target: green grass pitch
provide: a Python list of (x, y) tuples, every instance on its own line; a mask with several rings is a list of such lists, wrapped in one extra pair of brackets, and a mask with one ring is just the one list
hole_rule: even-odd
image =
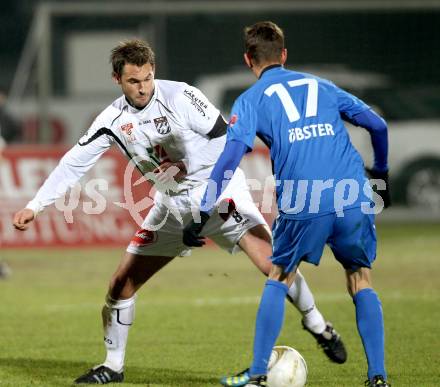
[[(251, 356), (255, 314), (264, 279), (243, 254), (232, 256), (215, 249), (199, 249), (191, 257), (177, 258), (139, 292), (135, 323), (130, 334), (126, 359), (126, 386), (216, 386), (221, 375), (248, 367)], [(74, 378), (104, 359), (100, 311), (109, 278), (124, 249), (117, 250), (33, 250), (5, 251), (1, 254), (13, 269), (13, 277), (0, 282), (0, 386), (69, 386)], [(374, 284), (382, 299), (386, 326), (386, 358), (390, 381), (396, 386), (440, 386), (440, 306), (440, 225), (392, 225), (378, 224), (379, 241), (378, 258), (373, 271)], [(308, 386), (361, 386), (365, 378), (366, 366), (360, 341), (356, 329), (353, 304), (346, 293), (343, 273), (327, 250), (319, 268), (304, 264), (301, 268), (314, 292), (319, 308), (341, 333), (349, 352), (349, 361), (343, 365), (331, 364), (316, 346), (314, 340), (300, 328), (300, 315), (287, 303), (285, 324), (278, 343), (294, 347), (302, 353), (309, 367)]]

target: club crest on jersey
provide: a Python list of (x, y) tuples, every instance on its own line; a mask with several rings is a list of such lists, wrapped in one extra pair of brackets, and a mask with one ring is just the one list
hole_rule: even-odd
[(136, 140), (136, 138), (133, 132), (133, 124), (131, 123), (122, 124), (120, 129), (123, 135), (127, 140), (128, 142), (132, 142)]
[(158, 133), (163, 135), (168, 134), (171, 130), (171, 128), (167, 119), (165, 116), (161, 116), (163, 117), (155, 118), (154, 121), (155, 125), (158, 132)]

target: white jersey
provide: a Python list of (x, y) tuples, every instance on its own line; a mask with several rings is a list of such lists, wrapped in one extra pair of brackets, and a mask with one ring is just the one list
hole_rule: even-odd
[(201, 184), (209, 178), (212, 169), (224, 147), (226, 125), (220, 115), (219, 110), (210, 103), (201, 91), (185, 83), (162, 80), (155, 80), (155, 89), (151, 100), (144, 109), (139, 110), (131, 106), (123, 95), (117, 99), (98, 116), (85, 134), (74, 147), (65, 154), (33, 199), (25, 206), (37, 213), (60, 197), (82, 177), (98, 160), (102, 154), (114, 144), (133, 162), (141, 173), (146, 176), (164, 160), (184, 162), (188, 174), (176, 187), (177, 191)]

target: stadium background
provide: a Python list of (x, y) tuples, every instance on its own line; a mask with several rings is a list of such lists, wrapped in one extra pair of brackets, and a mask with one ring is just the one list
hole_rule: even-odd
[[(113, 161), (110, 174), (117, 185), (102, 192), (107, 201), (106, 214), (112, 214), (112, 222), (107, 222), (102, 215), (84, 216), (78, 211), (77, 219), (86, 219), (67, 226), (64, 236), (60, 235), (56, 211), (50, 211), (39, 222), (38, 234), (21, 238), (9, 226), (13, 212), (30, 198), (66, 147), (76, 142), (98, 113), (120, 93), (110, 78), (109, 51), (119, 40), (136, 36), (149, 40), (157, 53), (157, 77), (183, 81), (199, 86), (226, 116), (234, 99), (253, 81), (242, 65), (242, 27), (257, 20), (269, 19), (279, 23), (286, 33), (290, 67), (320, 74), (362, 98), (382, 113), (390, 123), (390, 161), (395, 207), (378, 218), (396, 220), (419, 219), (438, 221), (440, 217), (440, 77), (438, 70), (440, 57), (438, 48), (440, 11), (439, 1), (327, 1), (276, 1), (269, 4), (262, 1), (214, 1), (106, 2), (58, 1), (49, 3), (28, 1), (3, 2), (1, 16), (0, 88), (7, 96), (5, 110), (20, 120), (20, 143), (26, 145), (39, 144), (39, 151), (31, 156), (27, 150), (13, 144), (5, 150), (0, 183), (0, 199), (2, 203), (0, 230), (3, 246), (67, 244), (122, 243), (128, 233), (115, 233), (121, 214), (121, 208), (113, 203), (127, 203), (122, 182), (123, 160), (108, 156)], [(255, 178), (263, 185), (271, 170), (261, 151), (249, 156), (244, 165), (248, 177)], [(353, 141), (369, 165), (372, 155), (368, 133), (351, 128)], [(81, 225), (88, 222), (93, 237), (86, 237)], [(261, 202), (261, 191), (254, 194)]]
[[(439, 386), (438, 327), (440, 228), (440, 38), (440, 2), (428, 0), (338, 1), (141, 1), (58, 1), (46, 3), (29, 0), (14, 0), (0, 3), (0, 90), (7, 95), (5, 110), (20, 122), (21, 137), (6, 146), (0, 166), (0, 262), (6, 262), (13, 275), (0, 282), (0, 333), (0, 386), (64, 386), (102, 357), (101, 330), (98, 317), (107, 281), (136, 225), (130, 212), (115, 203), (131, 203), (123, 193), (125, 161), (117, 152), (110, 152), (81, 184), (79, 202), (71, 223), (54, 207), (39, 218), (35, 228), (26, 233), (15, 232), (10, 224), (14, 211), (27, 202), (63, 153), (85, 131), (95, 115), (119, 94), (119, 89), (111, 83), (107, 52), (118, 40), (134, 36), (150, 40), (158, 56), (157, 76), (206, 86), (224, 112), (250, 79), (243, 75), (241, 33), (243, 26), (262, 19), (274, 20), (285, 29), (289, 54), (288, 66), (320, 72), (361, 97), (381, 111), (390, 123), (391, 168), (394, 175), (392, 188), (396, 206), (378, 216), (379, 259), (375, 267), (375, 285), (383, 299), (387, 333), (387, 355), (391, 381), (400, 386)], [(263, 279), (243, 256), (234, 257), (211, 248), (208, 258), (204, 249), (169, 266), (140, 293), (136, 326), (131, 335), (127, 360), (127, 385), (174, 386), (214, 386), (218, 376), (227, 371), (246, 367), (249, 357), (255, 312)], [(326, 251), (321, 268), (303, 267), (321, 309), (333, 320), (349, 346), (350, 360), (345, 367), (329, 365), (299, 328), (298, 316), (289, 310), (280, 343), (294, 346), (305, 356), (310, 370), (310, 386), (353, 386), (364, 372), (364, 360), (353, 317), (353, 308), (345, 293), (341, 270)], [(108, 188), (100, 191), (108, 203), (103, 214), (85, 215), (83, 204), (90, 201), (85, 188), (90, 181), (92, 189), (101, 177), (108, 181)], [(270, 170), (264, 150), (257, 151), (243, 163), (248, 174), (262, 183)], [(353, 139), (368, 163), (369, 135), (353, 130)], [(146, 188), (140, 184), (131, 205), (140, 200)]]

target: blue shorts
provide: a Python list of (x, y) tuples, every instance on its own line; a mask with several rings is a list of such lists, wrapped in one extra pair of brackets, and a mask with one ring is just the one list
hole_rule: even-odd
[(305, 220), (289, 219), (280, 215), (276, 220), (273, 227), (273, 255), (271, 259), (274, 264), (284, 267), (287, 272), (291, 272), (303, 261), (318, 265), (322, 256), (325, 245), (329, 245), (335, 257), (345, 269), (356, 270), (361, 267), (371, 268), (371, 263), (376, 259), (376, 235), (374, 221), (374, 215), (362, 213), (361, 208), (354, 208), (344, 211), (344, 217), (338, 217), (335, 213)]

